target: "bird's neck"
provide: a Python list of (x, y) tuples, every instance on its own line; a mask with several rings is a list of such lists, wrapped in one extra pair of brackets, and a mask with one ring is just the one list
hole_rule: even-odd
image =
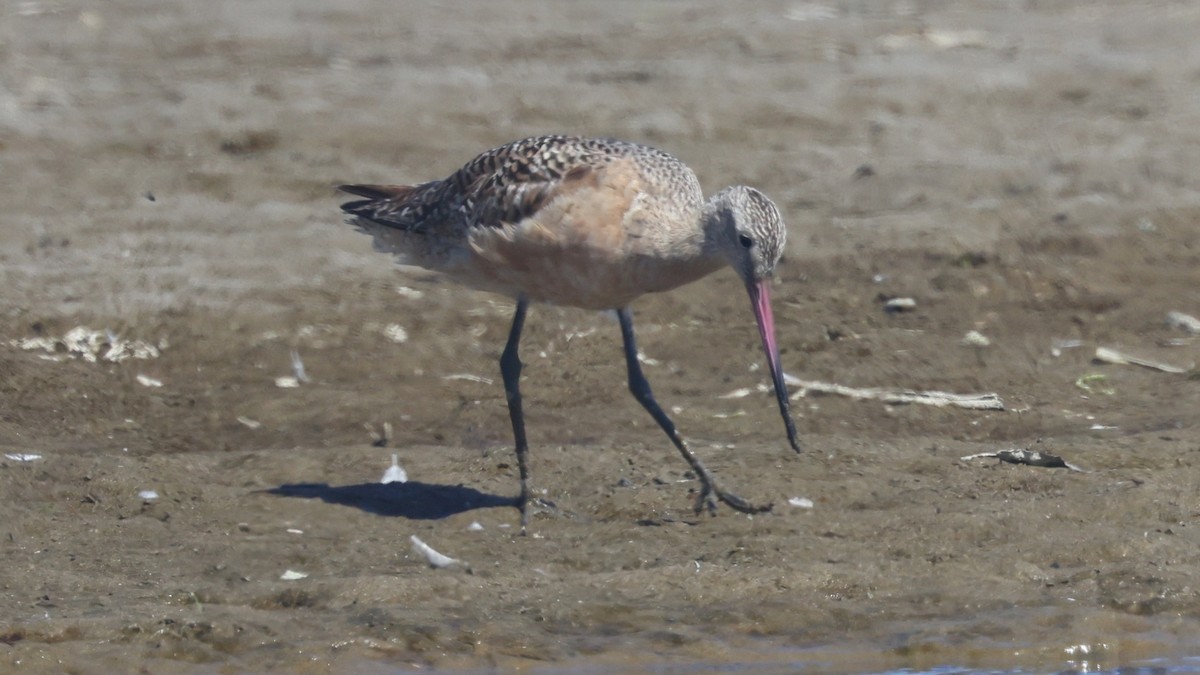
[(702, 249), (702, 256), (710, 259), (715, 263), (724, 261), (723, 252), (731, 225), (731, 207), (728, 195), (729, 187), (711, 196), (700, 208), (699, 216), (700, 228), (704, 234), (704, 239)]

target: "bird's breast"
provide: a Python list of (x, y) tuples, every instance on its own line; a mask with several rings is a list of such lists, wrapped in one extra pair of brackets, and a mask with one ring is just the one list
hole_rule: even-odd
[(632, 197), (618, 207), (606, 208), (606, 201), (589, 208), (578, 200), (559, 206), (553, 205), (516, 225), (499, 228), (474, 228), (470, 235), (471, 261), (460, 269), (476, 277), (472, 285), (528, 295), (532, 300), (591, 309), (613, 309), (623, 307), (642, 294), (670, 290), (718, 270), (722, 263), (702, 254), (702, 234), (665, 229), (651, 212), (639, 210)]

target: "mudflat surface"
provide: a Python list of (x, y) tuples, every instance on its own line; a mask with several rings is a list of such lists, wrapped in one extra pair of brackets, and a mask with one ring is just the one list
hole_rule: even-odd
[[(35, 672), (230, 671), (372, 672), (400, 668), (635, 667), (661, 663), (839, 671), (932, 666), (1102, 668), (1185, 657), (1200, 629), (1200, 380), (1200, 339), (1165, 323), (1170, 310), (1200, 316), (1200, 46), (1200, 7), (1188, 2), (731, 3), (477, 2), (441, 8), (380, 2), (36, 2), (7, 5), (0, 20), (0, 669)], [(444, 176), (481, 150), (514, 138), (564, 130), (654, 143), (691, 163), (707, 189), (746, 182), (777, 199), (791, 232), (774, 297), (784, 364), (794, 377), (849, 386), (998, 394), (1004, 411), (964, 410), (793, 392), (804, 454), (787, 449), (744, 293), (730, 271), (633, 305), (649, 379), (687, 438), (729, 490), (776, 506), (768, 515), (692, 514), (696, 483), (662, 433), (626, 392), (616, 321), (606, 315), (542, 306), (531, 311), (522, 352), (534, 484), (543, 501), (527, 537), (516, 536), (516, 467), (496, 362), (509, 326), (510, 300), (458, 288), (426, 272), (399, 270), (341, 221), (331, 186), (345, 181), (410, 183)], [(1024, 466), (962, 456), (1018, 448), (1054, 453), (1085, 471)], [(1184, 373), (1092, 362), (1099, 346), (1178, 366)], [(471, 568), (432, 569), (410, 546), (412, 534)], [(61, 338), (80, 326), (96, 331), (95, 362), (68, 352)], [(378, 484), (395, 452), (411, 482)], [(310, 381), (286, 389), (295, 351)], [(389, 448), (374, 447), (367, 428), (393, 427)], [(913, 297), (914, 311), (885, 314), (889, 297)], [(114, 344), (147, 357), (107, 361)], [(982, 333), (989, 346), (963, 346), (968, 331)]]

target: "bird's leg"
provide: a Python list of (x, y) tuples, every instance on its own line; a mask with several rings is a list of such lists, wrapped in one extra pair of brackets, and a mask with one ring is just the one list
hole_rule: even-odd
[(744, 513), (759, 513), (769, 511), (773, 505), (756, 505), (732, 493), (724, 491), (718, 487), (713, 476), (700, 460), (690, 449), (671, 420), (657, 403), (641, 368), (632, 323), (632, 315), (627, 307), (617, 311), (622, 334), (628, 373), (628, 385), (632, 394), (650, 414), (669, 437), (701, 481), (702, 486), (695, 508), (697, 514), (707, 506), (710, 511), (715, 511), (714, 496), (734, 509)]
[(521, 395), (519, 389), (519, 383), (522, 366), (518, 352), (523, 325), (528, 305), (528, 300), (523, 294), (518, 299), (507, 343), (499, 362), (513, 431), (521, 484), (521, 488), (517, 503), (521, 516), (521, 535), (526, 534), (528, 519), (528, 505), (529, 497), (527, 456), (528, 452), (523, 416)]

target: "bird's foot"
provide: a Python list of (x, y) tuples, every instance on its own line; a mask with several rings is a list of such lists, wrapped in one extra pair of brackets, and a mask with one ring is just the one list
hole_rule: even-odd
[(715, 495), (723, 502), (738, 512), (749, 514), (764, 513), (771, 511), (773, 507), (773, 503), (769, 503), (762, 505), (752, 503), (737, 495), (723, 491), (717, 490)]
[(520, 510), (520, 536), (528, 536), (527, 529), (530, 515), (535, 509), (540, 512), (551, 512), (557, 515), (563, 515), (555, 502), (541, 497), (534, 498), (530, 498), (526, 495), (523, 495), (513, 498), (513, 505)]
[(718, 500), (724, 503), (736, 511), (748, 514), (764, 513), (772, 510), (774, 504), (757, 505), (735, 494), (720, 489), (706, 481), (702, 481), (702, 489), (696, 500), (695, 511), (697, 515), (706, 509), (711, 516), (716, 514)]
[(521, 494), (512, 501), (520, 513), (520, 536), (527, 536), (527, 532), (529, 509), (529, 501), (527, 492), (523, 490)]

